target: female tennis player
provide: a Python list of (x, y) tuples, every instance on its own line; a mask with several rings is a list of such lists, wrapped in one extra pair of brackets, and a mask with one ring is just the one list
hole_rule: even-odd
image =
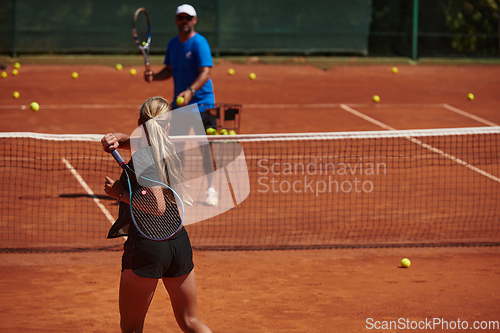
[[(147, 311), (151, 302), (159, 279), (161, 279), (169, 295), (177, 323), (183, 332), (212, 332), (209, 328), (197, 318), (197, 293), (191, 244), (184, 226), (172, 237), (164, 241), (153, 241), (142, 236), (133, 223), (129, 208), (130, 198), (126, 176), (123, 171), (119, 180), (114, 180), (106, 176), (105, 193), (120, 201), (119, 217), (110, 230), (108, 238), (128, 236), (122, 258), (122, 269), (119, 294), (120, 325), (123, 332), (142, 332)], [(167, 100), (161, 97), (153, 97), (146, 100), (140, 108), (138, 124), (146, 129), (147, 143), (151, 146), (152, 154), (157, 160), (155, 166), (165, 165), (168, 171), (164, 168), (158, 176), (158, 180), (166, 179), (168, 184), (183, 184), (183, 179), (180, 161), (174, 151), (173, 144), (168, 137), (171, 116), (170, 105)], [(108, 152), (118, 148), (131, 149), (131, 137), (122, 133), (108, 133), (101, 140), (104, 151)], [(184, 202), (188, 203), (192, 201), (185, 187), (181, 186), (176, 191)], [(128, 164), (134, 171), (134, 155)], [(131, 176), (131, 184), (138, 181)], [(132, 146), (136, 145), (136, 140), (132, 140)], [(140, 139), (137, 144), (142, 144)]]

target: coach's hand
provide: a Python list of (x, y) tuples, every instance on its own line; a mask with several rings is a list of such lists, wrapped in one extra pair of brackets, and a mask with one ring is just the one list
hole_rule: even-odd
[(187, 89), (183, 91), (178, 95), (181, 96), (184, 98), (184, 105), (188, 105), (192, 99), (193, 97), (193, 96), (192, 92), (188, 89)]
[(154, 81), (154, 75), (153, 71), (145, 71), (144, 74), (144, 78), (146, 82), (150, 83)]

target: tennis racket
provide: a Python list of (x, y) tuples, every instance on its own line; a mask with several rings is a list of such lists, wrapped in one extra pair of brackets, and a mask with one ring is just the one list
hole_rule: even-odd
[(129, 189), (130, 201), (130, 210), (133, 222), (140, 233), (145, 237), (151, 240), (162, 241), (170, 238), (178, 232), (182, 225), (185, 211), (183, 202), (177, 193), (169, 186), (163, 183), (140, 176), (140, 177), (153, 186), (147, 187), (139, 185), (134, 189), (132, 189), (130, 177), (133, 173), (136, 177), (138, 176), (126, 163), (117, 150), (111, 150), (112, 155), (125, 172), (127, 179)]
[[(144, 58), (146, 70), (146, 73), (151, 73), (150, 67), (149, 56), (149, 48), (151, 40), (151, 29), (149, 17), (147, 12), (145, 8), (140, 8), (135, 11), (132, 27), (132, 32), (135, 42), (137, 46), (140, 50)], [(149, 79), (151, 80), (151, 76)]]

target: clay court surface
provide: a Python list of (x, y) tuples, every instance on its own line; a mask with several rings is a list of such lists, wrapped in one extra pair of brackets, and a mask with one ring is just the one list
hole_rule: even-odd
[[(216, 332), (351, 332), (376, 331), (399, 332), (420, 330), (411, 327), (382, 330), (368, 329), (367, 322), (402, 321), (408, 323), (437, 319), (453, 324), (466, 322), (471, 332), (475, 322), (499, 321), (500, 286), (498, 282), (500, 257), (500, 248), (496, 247), (418, 248), (224, 252), (212, 251), (195, 251), (200, 317)], [(234, 64), (221, 61), (212, 70), (217, 102), (236, 103), (244, 105), (240, 133), (322, 132), (419, 129), (493, 126), (500, 123), (499, 101), (500, 66), (398, 66), (399, 74), (393, 74), (390, 66), (340, 66), (324, 70), (305, 65)], [(119, 332), (118, 293), (121, 252), (116, 251), (60, 253), (0, 253), (0, 330), (11, 332)], [(118, 72), (113, 66), (53, 65), (22, 65), (19, 75), (0, 79), (0, 132), (28, 132), (71, 134), (101, 134), (112, 131), (130, 133), (136, 126), (136, 110), (146, 98), (157, 94), (172, 100), (173, 82), (145, 83), (140, 75), (130, 76), (128, 67)], [(146, 320), (145, 332), (178, 332), (165, 290), (159, 286)], [(408, 269), (399, 268), (402, 257), (411, 258), (412, 266)], [(40, 104), (40, 112), (29, 111), (29, 104), (34, 101)], [(434, 327), (436, 331), (455, 331), (439, 325)], [(371, 102), (374, 94), (381, 96), (381, 103)], [(249, 72), (257, 73), (256, 81), (248, 78)], [(228, 68), (235, 68), (235, 76), (227, 75)], [(77, 80), (70, 78), (73, 71), (80, 73)], [(467, 99), (467, 93), (475, 94), (474, 102)], [(14, 90), (20, 93), (19, 100), (12, 97)]]

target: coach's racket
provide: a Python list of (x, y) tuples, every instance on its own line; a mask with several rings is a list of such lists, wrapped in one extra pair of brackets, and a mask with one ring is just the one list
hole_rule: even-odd
[(150, 69), (149, 54), (149, 48), (151, 40), (151, 29), (149, 17), (147, 12), (145, 8), (140, 8), (135, 11), (132, 28), (133, 35), (136, 45), (140, 49), (145, 61), (146, 73), (151, 73)]
[(140, 176), (149, 184), (154, 185), (150, 187), (139, 186), (133, 190), (130, 181), (130, 172), (138, 176), (126, 163), (117, 150), (112, 150), (111, 153), (115, 159), (125, 172), (128, 184), (130, 197), (130, 210), (133, 221), (139, 232), (145, 237), (152, 240), (159, 241), (165, 240), (175, 235), (182, 225), (184, 214), (184, 206), (182, 201), (178, 194), (169, 186), (163, 183)]

